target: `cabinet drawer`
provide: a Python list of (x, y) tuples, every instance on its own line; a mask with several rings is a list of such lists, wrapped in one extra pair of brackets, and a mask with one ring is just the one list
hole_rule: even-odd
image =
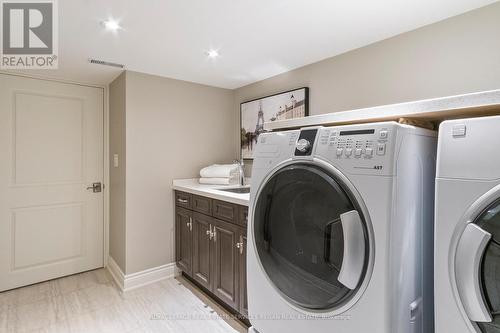
[(212, 211), (212, 200), (208, 198), (195, 195), (193, 195), (192, 200), (192, 208), (193, 210), (207, 215), (211, 215)]
[(238, 206), (234, 204), (222, 201), (217, 200), (213, 200), (213, 211), (212, 215), (217, 218), (230, 222), (237, 223), (238, 210)]
[(175, 204), (178, 206), (190, 209), (192, 208), (192, 195), (188, 193), (176, 191), (175, 194)]
[(238, 224), (246, 227), (248, 223), (248, 207), (244, 206), (239, 206), (238, 220)]

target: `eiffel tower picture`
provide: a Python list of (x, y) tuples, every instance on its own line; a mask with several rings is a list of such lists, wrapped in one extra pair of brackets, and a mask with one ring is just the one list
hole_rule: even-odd
[(255, 130), (255, 133), (254, 131), (256, 138), (260, 133), (264, 132), (264, 113), (262, 109), (262, 100), (260, 100), (259, 103), (259, 108), (257, 122)]
[(253, 151), (258, 142), (259, 136), (265, 132), (265, 123), (303, 117), (308, 115), (308, 87), (298, 89), (246, 102), (240, 104), (241, 124), (241, 157), (245, 159), (253, 159)]

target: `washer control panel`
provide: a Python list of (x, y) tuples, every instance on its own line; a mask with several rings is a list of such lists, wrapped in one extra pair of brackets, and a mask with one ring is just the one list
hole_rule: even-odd
[(387, 123), (378, 123), (380, 124), (360, 125), (354, 125), (322, 128), (318, 135), (318, 140), (316, 148), (316, 154), (323, 156), (332, 161), (338, 161), (346, 168), (351, 168), (359, 170), (374, 170), (378, 173), (390, 166), (388, 155), (391, 149), (391, 144), (394, 140), (395, 131), (392, 125)]
[(383, 156), (386, 154), (387, 142), (389, 138), (389, 132), (387, 129), (383, 129), (377, 132), (375, 129), (359, 130), (348, 130), (344, 131), (336, 129), (325, 129), (320, 135), (319, 140), (320, 144), (324, 145), (335, 146), (335, 155), (340, 158), (344, 157), (349, 158), (372, 158), (375, 156)]

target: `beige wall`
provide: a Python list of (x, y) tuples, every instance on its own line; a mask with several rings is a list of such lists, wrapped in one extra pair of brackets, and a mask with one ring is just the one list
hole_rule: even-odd
[(234, 130), (237, 114), (233, 112), (234, 96), (232, 91), (177, 80), (126, 71), (126, 169), (126, 266), (124, 272), (128, 274), (174, 262), (174, 221), (172, 179), (196, 177), (201, 167), (214, 163), (229, 162), (237, 157), (237, 139)]
[[(235, 90), (235, 100), (234, 111), (239, 115), (239, 106), (241, 102), (303, 86), (310, 87), (309, 115), (314, 115), (395, 103), (496, 89), (500, 89), (500, 2), (494, 4), (358, 49), (257, 82)], [(234, 124), (236, 136), (239, 132), (239, 117)], [(247, 162), (246, 173), (251, 174), (251, 163)]]
[[(111, 254), (127, 274), (169, 263), (174, 260), (172, 179), (195, 177), (202, 166), (215, 162), (228, 162), (239, 154), (239, 104), (243, 101), (302, 86), (310, 86), (310, 113), (313, 115), (351, 109), (500, 88), (500, 2), (493, 5), (410, 32), (231, 91), (175, 80), (126, 71), (126, 106), (111, 106), (112, 129), (117, 120), (113, 120), (114, 107), (126, 111), (126, 140), (118, 134), (126, 145), (126, 179), (121, 172), (116, 175), (124, 186), (126, 181), (126, 233), (120, 228), (123, 217), (115, 212), (113, 207), (123, 209), (124, 196), (119, 187), (114, 192), (119, 198), (117, 206), (111, 206)], [(122, 94), (121, 83), (116, 81), (111, 86), (110, 101), (113, 105), (113, 86)], [(123, 252), (126, 247), (126, 266), (121, 266)], [(112, 132), (111, 146), (120, 147), (113, 140)]]
[[(125, 234), (126, 229), (125, 224), (125, 206), (126, 194), (125, 190), (126, 172), (126, 133), (125, 90), (126, 86), (125, 77), (125, 73), (123, 73), (112, 82), (109, 88), (109, 124), (110, 178), (110, 214), (109, 237), (109, 247), (110, 255), (124, 272), (126, 270), (125, 249)], [(118, 153), (120, 161), (118, 169), (113, 167), (113, 155)]]
[(500, 2), (489, 6), (418, 29), (347, 53), (318, 62), (235, 90), (235, 112), (239, 113), (239, 102), (303, 86), (310, 86), (310, 114), (314, 115), (358, 108), (494, 89), (500, 89)]

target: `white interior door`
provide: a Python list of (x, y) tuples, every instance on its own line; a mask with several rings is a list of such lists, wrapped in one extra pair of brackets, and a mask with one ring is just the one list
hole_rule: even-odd
[(0, 291), (6, 290), (96, 268), (103, 267), (103, 192), (97, 193), (87, 189), (93, 182), (103, 182), (103, 89), (0, 74)]

